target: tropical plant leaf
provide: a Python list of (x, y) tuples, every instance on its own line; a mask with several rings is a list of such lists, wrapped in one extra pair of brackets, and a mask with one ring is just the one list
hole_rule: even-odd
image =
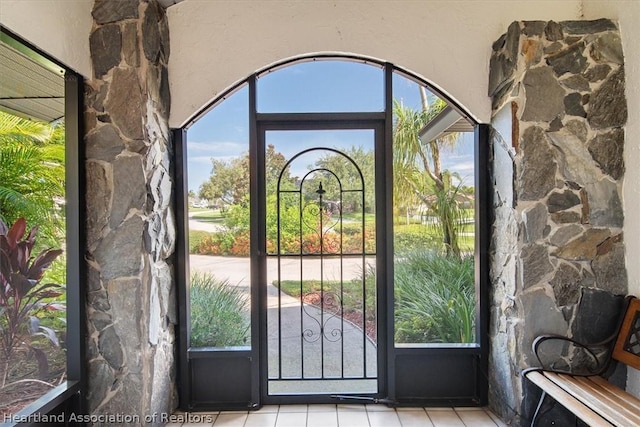
[(13, 223), (20, 217), (29, 218), (30, 222), (42, 225), (41, 238), (52, 244), (60, 230), (64, 230), (64, 210), (60, 208), (57, 201), (63, 200), (65, 192), (65, 157), (64, 126), (60, 124), (53, 124), (34, 122), (5, 113), (0, 111), (0, 219), (7, 223)]
[[(66, 305), (61, 303), (49, 303), (45, 305), (45, 309), (49, 310), (50, 311), (62, 311), (66, 310)], [(65, 322), (66, 322), (66, 319), (62, 318)], [(59, 292), (58, 295), (62, 295)]]
[(0, 136), (7, 138), (18, 138), (25, 137), (32, 138), (40, 142), (45, 142), (53, 136), (53, 128), (47, 123), (34, 121), (26, 119), (10, 114), (4, 112), (0, 112)]
[(50, 249), (45, 251), (38, 255), (32, 263), (27, 273), (27, 276), (38, 280), (42, 278), (44, 271), (49, 268), (54, 260), (64, 252), (60, 249)]
[(39, 330), (42, 332), (38, 332), (33, 335), (38, 335), (46, 337), (49, 341), (57, 347), (61, 346), (56, 333), (52, 328), (51, 328), (40, 325), (39, 326)]
[(38, 317), (34, 316), (29, 316), (29, 331), (31, 335), (34, 335), (38, 333), (40, 326), (40, 320)]
[(9, 276), (11, 285), (16, 294), (15, 297), (20, 299), (24, 297), (29, 291), (33, 286), (33, 282), (23, 275), (19, 273), (13, 273)]
[(24, 234), (26, 229), (26, 220), (23, 218), (19, 218), (12, 226), (9, 230), (7, 234), (7, 241), (9, 244), (10, 249), (15, 248)]

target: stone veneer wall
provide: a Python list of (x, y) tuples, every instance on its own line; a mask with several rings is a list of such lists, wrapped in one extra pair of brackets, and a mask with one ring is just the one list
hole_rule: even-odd
[(533, 338), (543, 332), (563, 334), (586, 340), (601, 338), (611, 326), (603, 313), (619, 310), (619, 300), (610, 295), (628, 292), (624, 257), (622, 192), (624, 131), (627, 115), (624, 87), (623, 53), (616, 24), (608, 20), (593, 21), (541, 22), (514, 22), (503, 36), (494, 43), (490, 74), (489, 91), (493, 103), (492, 162), (494, 221), (492, 228), (491, 261), (492, 306), (491, 310), (490, 401), (493, 408), (502, 418), (515, 424), (526, 424), (536, 397), (520, 375), (522, 369), (537, 365), (530, 349)]
[(174, 326), (177, 322), (173, 271), (171, 259), (175, 244), (175, 225), (171, 202), (172, 196), (171, 160), (173, 156), (168, 123), (170, 100), (167, 75), (169, 51), (169, 31), (165, 13), (155, 0), (96, 0), (92, 13), (95, 22), (90, 37), (94, 78), (86, 84), (85, 104), (86, 198), (88, 293), (87, 303), (88, 403), (91, 414), (117, 414), (138, 415), (142, 423), (146, 414), (171, 412), (177, 403), (175, 379)]

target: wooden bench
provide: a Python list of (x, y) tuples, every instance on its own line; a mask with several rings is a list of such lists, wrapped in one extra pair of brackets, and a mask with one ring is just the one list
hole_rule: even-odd
[[(620, 362), (640, 370), (640, 299), (628, 297), (626, 301), (626, 311), (616, 335), (602, 343), (587, 345), (568, 338), (555, 335), (543, 335), (536, 338), (533, 344), (533, 350), (541, 365), (543, 365), (539, 352), (542, 343), (552, 340), (561, 340), (582, 349), (594, 362), (595, 368), (587, 373), (578, 373), (540, 368), (527, 369), (523, 373), (528, 380), (535, 384), (543, 391), (531, 424), (534, 425), (546, 397), (550, 396), (580, 419), (590, 426), (618, 426), (623, 427), (640, 426), (640, 400), (607, 381), (602, 375), (608, 371), (612, 362)], [(604, 347), (608, 347), (607, 357), (603, 360), (597, 356), (596, 347)]]

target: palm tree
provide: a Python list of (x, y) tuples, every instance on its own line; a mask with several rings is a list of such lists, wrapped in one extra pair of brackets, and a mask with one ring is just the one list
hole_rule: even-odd
[(454, 145), (458, 139), (458, 134), (451, 134), (425, 143), (421, 141), (419, 131), (447, 106), (444, 100), (438, 98), (429, 104), (425, 89), (421, 86), (422, 110), (418, 111), (404, 106), (400, 101), (394, 100), (394, 182), (396, 205), (403, 206), (407, 209), (418, 202), (428, 206), (431, 213), (438, 218), (438, 222), (434, 225), (442, 236), (447, 253), (460, 257), (460, 250), (458, 236), (463, 217), (463, 211), (460, 206), (460, 198), (464, 196), (461, 185), (454, 185), (452, 179), (459, 176), (441, 168), (441, 148)]
[(64, 229), (64, 209), (59, 208), (64, 199), (65, 178), (64, 155), (65, 151), (64, 138), (64, 126), (62, 122), (53, 124), (33, 121), (19, 117), (0, 111), (0, 218), (6, 223), (13, 223), (20, 217), (26, 217), (31, 226), (38, 225), (42, 238), (51, 245)]

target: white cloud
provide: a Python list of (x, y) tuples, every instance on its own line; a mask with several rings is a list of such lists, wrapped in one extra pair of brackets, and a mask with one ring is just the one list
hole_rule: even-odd
[(229, 141), (213, 141), (203, 142), (187, 141), (187, 149), (189, 152), (204, 153), (210, 153), (213, 155), (219, 155), (236, 156), (240, 155), (248, 150), (248, 143)]
[(453, 163), (450, 167), (451, 170), (454, 170), (460, 172), (464, 171), (465, 172), (473, 172), (475, 167), (474, 162), (472, 161), (468, 161), (466, 162), (461, 162)]
[(210, 164), (211, 162), (211, 156), (189, 156), (188, 158), (188, 162), (189, 164), (196, 163), (206, 163)]

